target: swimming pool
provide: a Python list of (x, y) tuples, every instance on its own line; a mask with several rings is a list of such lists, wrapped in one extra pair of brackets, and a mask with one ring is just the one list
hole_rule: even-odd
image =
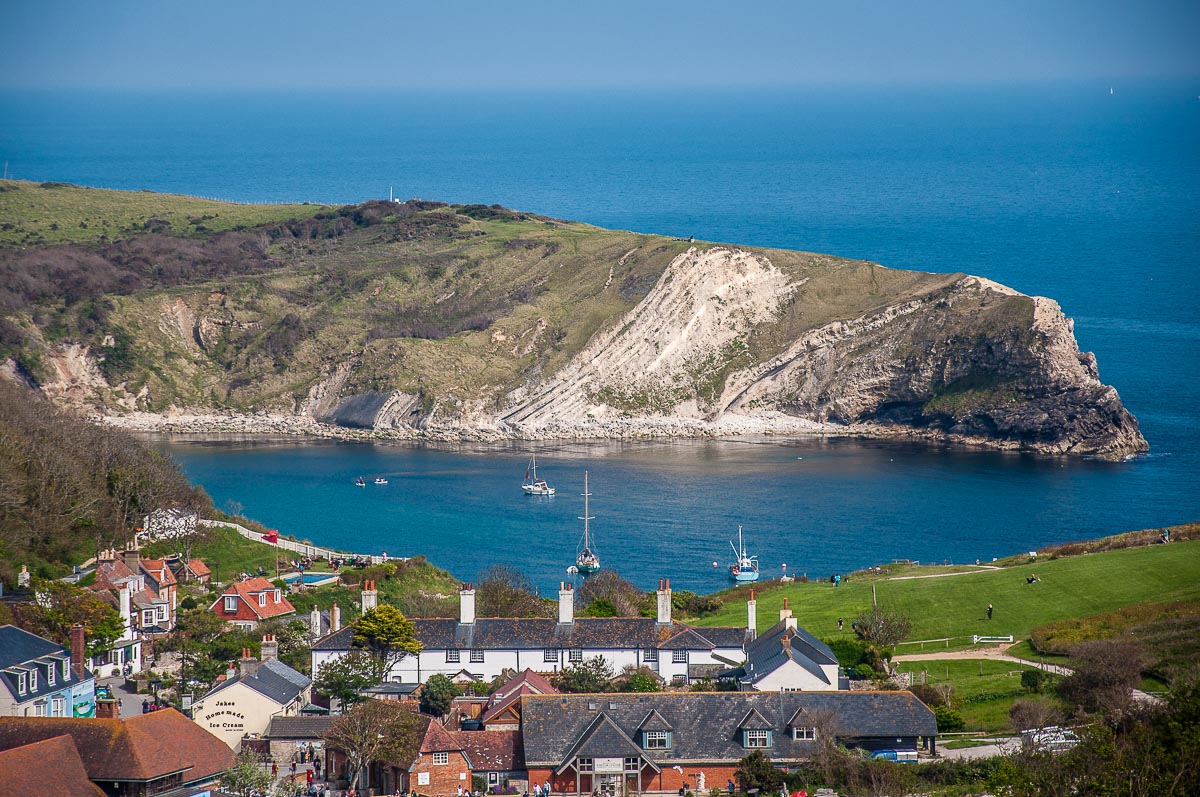
[(334, 573), (295, 573), (284, 576), (283, 579), (286, 583), (291, 584), (298, 582), (308, 586), (317, 586), (334, 583), (338, 578), (338, 574)]

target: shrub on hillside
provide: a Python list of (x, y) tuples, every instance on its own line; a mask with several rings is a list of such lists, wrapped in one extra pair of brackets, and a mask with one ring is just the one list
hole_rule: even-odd
[(934, 712), (937, 725), (938, 732), (950, 732), (962, 730), (965, 725), (965, 721), (960, 713), (943, 705), (934, 708)]

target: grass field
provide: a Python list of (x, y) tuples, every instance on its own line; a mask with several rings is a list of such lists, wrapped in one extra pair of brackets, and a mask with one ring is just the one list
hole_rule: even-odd
[(957, 708), (966, 723), (964, 730), (970, 732), (988, 732), (1008, 730), (1008, 712), (1014, 701), (1025, 695), (1021, 686), (1020, 675), (1022, 671), (1033, 668), (1009, 662), (982, 660), (948, 660), (903, 662), (898, 665), (898, 672), (914, 673), (914, 683), (925, 683), (932, 685), (947, 683), (954, 686), (956, 696), (964, 703)]
[[(845, 581), (838, 588), (826, 583), (794, 583), (766, 592), (758, 597), (758, 625), (760, 632), (776, 622), (785, 596), (800, 624), (820, 638), (837, 638), (836, 619), (845, 618), (843, 636), (851, 637), (850, 622), (858, 613), (871, 607), (873, 586), (881, 606), (908, 614), (913, 624), (909, 640), (1012, 634), (1017, 641), (1027, 637), (1031, 628), (1057, 620), (1087, 616), (1133, 604), (1200, 598), (1200, 541), (1188, 541), (1050, 560), (963, 575), (903, 580)], [(746, 623), (745, 602), (732, 600), (722, 611), (697, 621), (697, 625), (740, 625)], [(993, 620), (986, 619), (987, 604), (995, 606)], [(1042, 579), (1036, 584), (1025, 583), (1031, 573)], [(897, 652), (916, 652), (916, 648), (904, 645)]]
[[(275, 555), (277, 551), (273, 547), (247, 539), (230, 527), (217, 527), (212, 529), (208, 539), (194, 547), (192, 553), (193, 557), (202, 559), (213, 571), (213, 580), (227, 583), (243, 572), (257, 573), (259, 566), (266, 570), (269, 578), (274, 579), (276, 572)], [(147, 547), (146, 554), (157, 556), (174, 551), (178, 547), (168, 542), (158, 542)]]
[(6, 180), (0, 182), (0, 246), (38, 246), (65, 243), (91, 243), (128, 237), (135, 232), (148, 232), (152, 227), (169, 234), (187, 236), (290, 219), (309, 217), (326, 208), (312, 204), (284, 204), (256, 205), (217, 201), (181, 195), (103, 190), (58, 183), (40, 183)]

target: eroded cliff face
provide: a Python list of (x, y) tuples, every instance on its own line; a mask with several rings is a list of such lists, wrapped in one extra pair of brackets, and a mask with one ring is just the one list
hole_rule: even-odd
[(696, 429), (748, 428), (736, 419), (774, 419), (784, 427), (779, 415), (811, 423), (813, 429), (889, 434), (908, 430), (926, 436), (1045, 452), (1120, 457), (1148, 449), (1135, 421), (1112, 387), (1100, 383), (1094, 356), (1079, 352), (1070, 321), (1053, 300), (1024, 296), (988, 280), (969, 276), (912, 300), (881, 307), (868, 314), (811, 328), (771, 357), (756, 357), (755, 336), (777, 321), (782, 305), (805, 297), (793, 296), (804, 283), (791, 282), (763, 256), (737, 250), (713, 249), (703, 253), (692, 250), (676, 259), (647, 298), (593, 339), (586, 349), (550, 379), (509, 396), (514, 405), (502, 418), (526, 434), (557, 436), (574, 429), (603, 426), (616, 417), (641, 426), (676, 426), (681, 419), (692, 420)]
[[(877, 290), (871, 286), (907, 273), (854, 263), (855, 286), (839, 286), (844, 272), (810, 272), (772, 262), (769, 254), (718, 246), (689, 248), (671, 259), (653, 286), (631, 309), (608, 318), (577, 352), (552, 370), (544, 350), (553, 327), (541, 316), (485, 331), (488, 357), (531, 362), (519, 387), (499, 383), (456, 393), (389, 388), (387, 374), (363, 389), (366, 356), (361, 347), (324, 358), (312, 373), (280, 372), (280, 381), (293, 379), (305, 387), (252, 412), (217, 411), (201, 399), (147, 413), (154, 396), (106, 383), (88, 350), (59, 348), (42, 390), (66, 403), (103, 405), (114, 422), (146, 428), (191, 431), (234, 431), (453, 439), (680, 436), (756, 433), (804, 433), (914, 436), (1049, 453), (1122, 457), (1148, 449), (1138, 427), (1113, 388), (1100, 382), (1094, 356), (1079, 351), (1069, 320), (1053, 300), (1025, 296), (980, 277), (921, 275), (911, 290)], [(175, 350), (179, 371), (199, 386), (195, 397), (212, 390), (203, 367), (219, 354), (227, 329), (257, 335), (254, 318), (229, 308), (222, 293), (163, 299), (153, 324)], [(851, 312), (829, 312), (829, 296), (840, 291), (862, 291)], [(382, 367), (383, 355), (373, 352), (372, 374)], [(612, 261), (622, 267), (635, 250)], [(404, 350), (387, 355), (402, 364)]]

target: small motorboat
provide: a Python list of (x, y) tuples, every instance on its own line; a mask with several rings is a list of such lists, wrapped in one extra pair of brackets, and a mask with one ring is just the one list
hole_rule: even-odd
[(374, 478), (374, 484), (379, 485), (388, 485), (388, 480), (382, 477)]
[(356, 486), (362, 487), (366, 487), (366, 482), (364, 478), (360, 476), (356, 478), (355, 482)]

